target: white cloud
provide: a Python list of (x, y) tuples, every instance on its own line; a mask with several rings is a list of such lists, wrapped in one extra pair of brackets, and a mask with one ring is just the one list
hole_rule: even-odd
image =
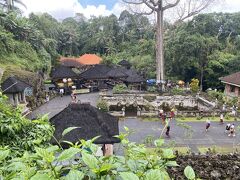
[[(71, 17), (75, 15), (76, 13), (80, 13), (84, 14), (85, 17), (89, 18), (92, 16), (101, 16), (99, 15), (105, 16), (109, 15), (114, 12), (112, 11), (107, 9), (106, 5), (101, 5), (97, 6), (91, 5), (87, 5), (87, 7), (83, 7), (78, 1), (79, 0), (22, 0), (27, 7), (27, 8), (24, 12), (25, 16), (32, 12), (37, 13), (42, 13), (46, 12), (58, 19), (63, 19), (67, 17)], [(119, 8), (116, 3), (113, 9), (117, 10), (118, 12)]]
[(239, 12), (240, 10), (240, 1), (238, 0), (222, 0), (216, 7), (212, 9), (212, 11), (221, 12)]
[[(60, 20), (65, 18), (74, 16), (76, 13), (80, 13), (84, 14), (85, 17), (89, 18), (92, 16), (101, 16), (99, 15), (106, 16), (112, 14), (112, 13), (118, 16), (119, 16), (121, 12), (125, 9), (127, 9), (125, 5), (120, 0), (114, 5), (112, 9), (107, 9), (106, 5), (93, 6), (95, 5), (88, 5), (84, 7), (77, 1), (79, 0), (21, 0), (26, 4), (27, 8), (23, 14), (27, 15), (32, 12), (37, 13), (42, 13), (46, 12), (50, 14), (56, 18)], [(217, 5), (209, 11), (226, 12), (236, 12), (240, 10), (240, 0), (219, 0), (221, 1), (225, 1), (222, 3)]]

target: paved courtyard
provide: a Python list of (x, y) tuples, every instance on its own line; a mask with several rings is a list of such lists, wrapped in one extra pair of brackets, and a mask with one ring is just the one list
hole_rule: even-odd
[[(208, 132), (205, 131), (205, 122), (190, 122), (184, 123), (191, 126), (192, 133), (190, 135), (186, 135), (186, 128), (178, 125), (176, 121), (172, 121), (170, 124), (170, 138), (165, 137), (165, 131), (163, 135), (167, 142), (174, 141), (176, 144), (176, 146), (186, 146), (190, 147), (193, 151), (197, 151), (197, 146), (211, 146), (215, 145), (220, 146), (234, 146), (240, 143), (239, 137), (240, 137), (239, 133), (236, 134), (236, 137), (230, 137), (225, 133), (225, 129), (226, 123), (220, 126), (218, 122), (212, 122), (210, 128)], [(123, 121), (119, 121), (119, 127), (121, 132), (124, 132), (124, 126), (128, 127), (132, 132), (129, 138), (132, 141), (140, 143), (144, 142), (144, 141), (147, 136), (151, 136), (155, 139), (159, 138), (163, 128), (161, 121), (150, 122), (142, 121), (141, 119), (133, 118), (128, 118)], [(238, 122), (233, 122), (236, 128), (240, 123)]]
[[(49, 118), (53, 117), (55, 115), (61, 111), (68, 106), (71, 101), (71, 96), (69, 95), (70, 96), (57, 97), (51, 100), (47, 103), (46, 103), (32, 112), (29, 117), (32, 119), (33, 118), (37, 118), (35, 117), (41, 116), (48, 113)], [(97, 100), (99, 96), (99, 93), (93, 93), (89, 94), (83, 94), (77, 95), (77, 100), (78, 100), (83, 103), (89, 103), (94, 106), (96, 106)]]
[[(237, 133), (236, 137), (232, 138), (227, 136), (224, 131), (226, 123), (224, 125), (220, 125), (216, 122), (212, 122), (209, 132), (205, 132), (205, 122), (187, 122), (186, 124), (190, 126), (193, 132), (191, 137), (185, 135), (186, 129), (181, 126), (178, 126), (176, 121), (172, 121), (170, 125), (171, 127), (170, 134), (171, 138), (166, 138), (164, 133), (163, 135), (167, 142), (174, 141), (176, 144), (176, 146), (186, 146), (190, 147), (193, 151), (197, 151), (197, 146), (210, 146), (214, 145), (223, 146), (232, 146), (236, 145), (240, 143), (240, 133)], [(163, 128), (161, 121), (142, 121), (141, 119), (133, 118), (129, 117), (119, 121), (119, 126), (120, 132), (124, 132), (124, 126), (128, 127), (132, 132), (129, 138), (130, 140), (138, 143), (142, 143), (147, 136), (151, 136), (155, 139), (159, 137)], [(56, 114), (65, 108), (71, 101), (71, 96), (65, 96), (63, 97), (57, 97), (53, 99), (49, 102), (43, 105), (36, 110), (31, 113), (30, 118), (35, 118), (40, 115), (40, 116), (49, 113), (49, 118), (53, 117)], [(77, 99), (83, 102), (88, 102), (95, 107), (98, 97), (98, 93), (92, 93), (90, 94), (82, 94), (77, 96)], [(240, 123), (238, 122), (234, 122), (236, 128)]]

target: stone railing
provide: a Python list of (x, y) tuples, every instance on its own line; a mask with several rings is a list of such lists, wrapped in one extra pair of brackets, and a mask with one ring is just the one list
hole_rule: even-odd
[(158, 111), (140, 111), (138, 115), (138, 116), (143, 117), (157, 117), (158, 115)]
[(125, 115), (126, 114), (122, 111), (109, 111), (109, 115), (110, 114), (116, 117), (124, 117)]
[(219, 116), (220, 118), (220, 115), (222, 112), (218, 110), (219, 111), (177, 111), (176, 114), (177, 116), (190, 117), (197, 117), (199, 116), (204, 117)]

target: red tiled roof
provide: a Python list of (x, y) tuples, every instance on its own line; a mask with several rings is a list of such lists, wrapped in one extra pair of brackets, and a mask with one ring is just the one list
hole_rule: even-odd
[(240, 72), (235, 72), (237, 73), (234, 73), (230, 75), (224, 77), (218, 78), (224, 83), (238, 85), (240, 86)]
[(100, 63), (102, 60), (103, 59), (98, 56), (94, 54), (85, 54), (83, 55), (79, 58), (78, 57), (78, 62), (79, 62), (84, 65), (91, 65), (100, 64)]

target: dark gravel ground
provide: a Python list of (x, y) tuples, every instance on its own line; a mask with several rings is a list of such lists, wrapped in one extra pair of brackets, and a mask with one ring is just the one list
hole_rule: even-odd
[(191, 154), (193, 155), (178, 156), (176, 159), (177, 163), (181, 166), (177, 167), (169, 168), (168, 171), (170, 175), (171, 173), (172, 178), (178, 180), (185, 180), (186, 178), (184, 175), (184, 168), (189, 165), (193, 168), (196, 174), (197, 178), (204, 179), (219, 180), (223, 180), (227, 179), (232, 180), (239, 180), (240, 178), (240, 154), (217, 155), (197, 155)]

